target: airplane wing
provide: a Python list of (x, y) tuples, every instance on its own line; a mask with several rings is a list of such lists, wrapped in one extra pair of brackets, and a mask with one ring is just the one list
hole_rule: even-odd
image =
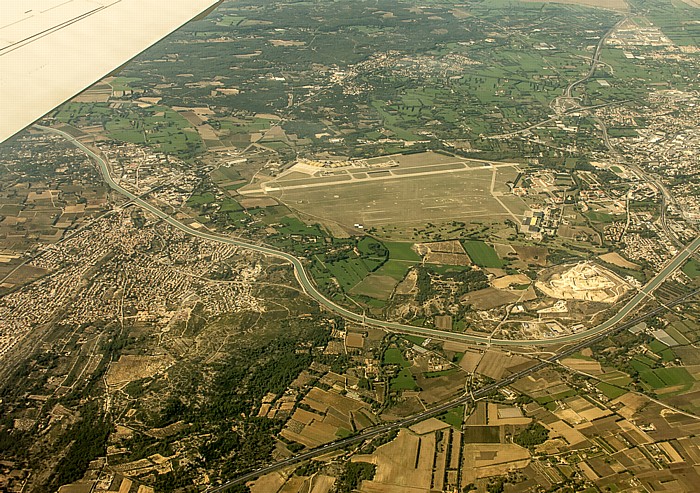
[(0, 142), (4, 141), (42, 117), (59, 105), (83, 91), (192, 19), (216, 5), (221, 0), (22, 0), (18, 1), (3, 1), (0, 7)]

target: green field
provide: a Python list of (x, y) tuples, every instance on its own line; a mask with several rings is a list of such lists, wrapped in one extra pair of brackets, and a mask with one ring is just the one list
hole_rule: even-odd
[(202, 194), (193, 194), (188, 200), (188, 205), (204, 205), (209, 204), (215, 201), (216, 197), (211, 193), (207, 192)]
[(384, 246), (389, 250), (389, 258), (392, 260), (397, 260), (414, 261), (419, 262), (422, 256), (418, 255), (412, 248), (414, 243), (406, 242), (384, 242)]
[(413, 390), (417, 390), (418, 387), (414, 378), (409, 369), (403, 368), (396, 377), (392, 378), (390, 384), (390, 388), (392, 391)]
[(245, 17), (239, 16), (226, 15), (216, 24), (219, 26), (228, 27), (232, 27), (240, 25), (245, 19)]
[(647, 367), (652, 367), (656, 365), (656, 361), (648, 356), (644, 355), (636, 355), (634, 359), (639, 362), (640, 362), (644, 365), (649, 366)]
[(376, 269), (380, 265), (382, 261), (364, 258), (357, 258), (353, 259), (348, 259), (326, 264), (328, 269), (332, 276), (336, 278), (344, 290), (348, 291), (359, 284), (368, 274)]
[(663, 368), (654, 371), (664, 383), (669, 386), (692, 384), (695, 380), (684, 367), (674, 367), (670, 368)]
[(400, 349), (393, 347), (387, 349), (384, 354), (382, 360), (383, 364), (396, 364), (406, 368), (410, 367), (411, 363), (406, 360), (403, 355)]
[(245, 221), (249, 219), (248, 215), (242, 211), (233, 211), (226, 214), (230, 221), (239, 226), (243, 226)]
[(285, 217), (280, 220), (281, 226), (277, 228), (278, 231), (286, 235), (300, 235), (305, 236), (320, 237), (324, 235), (320, 228), (316, 225), (309, 226), (298, 219), (290, 216), (291, 217)]
[(641, 360), (638, 356), (630, 360), (630, 364), (634, 370), (641, 374), (641, 373), (646, 372), (651, 370), (651, 365), (646, 362)]
[(553, 405), (554, 410), (557, 406), (556, 401), (568, 398), (576, 395), (576, 391), (572, 389), (570, 389), (557, 393), (535, 398), (538, 403), (550, 409), (551, 408), (547, 406)]
[(341, 439), (349, 437), (355, 434), (351, 431), (347, 429), (343, 428), (339, 428), (336, 433), (336, 437)]
[(382, 275), (391, 277), (398, 281), (402, 281), (410, 269), (414, 264), (410, 262), (389, 260), (380, 267), (376, 272), (377, 275)]
[(631, 383), (633, 380), (628, 374), (620, 371), (612, 370), (614, 371), (608, 371), (604, 374), (599, 377), (604, 382), (615, 386), (624, 387)]
[(152, 146), (166, 153), (188, 158), (204, 150), (203, 142), (199, 134), (185, 118), (179, 113), (163, 106), (157, 106), (146, 108), (140, 108), (136, 106), (129, 106), (118, 114), (112, 114), (104, 122), (104, 127), (110, 137), (117, 140)]
[(595, 386), (607, 397), (612, 400), (623, 395), (627, 393), (628, 391), (624, 389), (604, 382), (601, 382)]
[(239, 133), (246, 134), (252, 132), (261, 132), (270, 128), (270, 120), (262, 118), (254, 118), (250, 119), (222, 120), (218, 122), (221, 128), (221, 129), (230, 131), (232, 133)]
[(695, 380), (684, 367), (672, 367), (670, 368), (661, 368), (652, 370), (640, 371), (639, 373), (641, 380), (650, 386), (654, 390), (681, 385), (689, 386), (693, 384)]
[(676, 356), (672, 349), (668, 347), (664, 344), (657, 340), (653, 340), (649, 345), (650, 349), (656, 354), (662, 357), (663, 362), (670, 362), (676, 359)]
[(423, 374), (425, 378), (436, 378), (438, 377), (451, 375), (457, 372), (458, 368), (451, 368), (446, 370), (429, 372), (424, 372)]
[(100, 124), (105, 119), (109, 118), (111, 114), (111, 110), (106, 103), (85, 103), (69, 102), (59, 107), (53, 115), (59, 121), (64, 123), (75, 124), (84, 118), (90, 123), (95, 124)]
[(112, 87), (113, 91), (129, 91), (133, 89), (133, 83), (141, 80), (140, 78), (134, 77), (120, 77), (122, 76), (114, 78), (110, 83), (111, 87)]
[(351, 288), (351, 293), (362, 295), (379, 300), (387, 300), (390, 296), (398, 282), (394, 278), (387, 276), (381, 275), (377, 273), (373, 273), (368, 275), (361, 281)]
[(493, 247), (480, 240), (465, 240), (462, 243), (466, 251), (472, 262), (481, 267), (494, 268), (502, 268), (503, 263)]
[(641, 380), (653, 389), (660, 389), (665, 387), (665, 384), (653, 370), (650, 370), (639, 373)]
[(697, 278), (700, 274), (700, 262), (694, 259), (691, 259), (687, 262), (686, 262), (682, 268), (682, 271), (691, 278)]
[(426, 338), (425, 338), (418, 336), (402, 334), (401, 337), (406, 340), (410, 342), (419, 346), (420, 346), (425, 342)]
[(230, 198), (225, 198), (221, 205), (220, 212), (235, 212), (242, 211), (243, 207), (235, 200)]
[(357, 244), (358, 251), (364, 256), (369, 256), (384, 257), (387, 252), (385, 245), (373, 238), (368, 236), (364, 236)]
[(462, 405), (450, 409), (444, 414), (438, 417), (442, 421), (456, 428), (460, 429), (463, 423), (464, 411), (464, 406)]
[(590, 221), (598, 223), (604, 223), (606, 224), (614, 222), (614, 220), (617, 218), (611, 214), (606, 213), (602, 212), (589, 211), (584, 214)]

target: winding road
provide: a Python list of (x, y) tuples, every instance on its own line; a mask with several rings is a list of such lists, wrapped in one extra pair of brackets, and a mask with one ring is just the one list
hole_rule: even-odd
[(69, 134), (57, 129), (36, 125), (37, 129), (61, 135), (84, 152), (97, 163), (104, 180), (108, 186), (128, 199), (132, 203), (144, 209), (173, 227), (193, 236), (208, 240), (229, 244), (283, 260), (292, 264), (296, 278), (304, 291), (325, 308), (351, 321), (389, 331), (417, 335), (442, 340), (498, 346), (541, 346), (576, 342), (610, 330), (629, 315), (633, 314), (640, 305), (700, 247), (700, 237), (696, 238), (667, 263), (656, 276), (652, 279), (612, 317), (597, 326), (571, 334), (544, 339), (498, 339), (483, 335), (456, 333), (371, 318), (351, 311), (326, 298), (316, 287), (300, 259), (288, 253), (266, 246), (197, 230), (177, 220), (145, 200), (124, 188), (112, 178), (107, 161), (99, 155)]

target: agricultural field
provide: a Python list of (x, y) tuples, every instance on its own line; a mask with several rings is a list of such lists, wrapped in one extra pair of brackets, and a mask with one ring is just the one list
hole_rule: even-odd
[(383, 491), (397, 491), (415, 488), (418, 491), (426, 491), (430, 488), (432, 477), (432, 466), (436, 445), (436, 438), (434, 434), (428, 434), (419, 436), (409, 430), (401, 430), (396, 438), (389, 443), (381, 446), (369, 457), (359, 455), (356, 460), (369, 460), (377, 465), (377, 469), (374, 479), (370, 482), (364, 482), (362, 491), (378, 492)]
[(379, 268), (376, 272), (377, 275), (382, 275), (390, 277), (397, 281), (402, 280), (406, 275), (408, 271), (415, 263), (408, 261), (400, 261), (390, 259)]
[[(351, 291), (356, 288), (363, 289), (359, 285), (366, 276), (382, 264), (382, 261), (377, 260), (365, 259), (357, 259), (341, 260), (328, 265), (329, 272), (340, 284), (346, 291)], [(376, 288), (381, 293), (387, 291), (378, 286)], [(389, 278), (387, 283), (391, 284), (394, 280)], [(371, 286), (366, 286), (365, 289), (371, 288)]]
[(694, 279), (700, 276), (700, 262), (694, 259), (690, 259), (682, 268), (682, 271), (690, 277)]
[(181, 114), (166, 107), (159, 107), (143, 108), (133, 107), (117, 115), (111, 115), (104, 125), (107, 135), (114, 139), (137, 144), (147, 144), (169, 154), (185, 157), (192, 157), (202, 151), (202, 139), (189, 122)]
[(463, 242), (464, 247), (472, 262), (482, 267), (499, 268), (503, 266), (503, 262), (499, 257), (494, 248), (482, 241), (476, 240), (468, 240)]
[(377, 419), (373, 414), (366, 403), (343, 396), (335, 392), (326, 391), (314, 386), (307, 394), (301, 402), (305, 408), (298, 408), (286, 423), (280, 435), (287, 439), (309, 447), (314, 447), (352, 434), (374, 424)]
[(398, 372), (397, 376), (391, 379), (390, 389), (393, 391), (416, 390), (419, 388), (416, 382), (415, 378), (409, 369), (403, 368)]
[(348, 293), (353, 294), (357, 294), (380, 300), (388, 300), (398, 282), (395, 278), (387, 275), (382, 275), (377, 273), (366, 276), (363, 280), (352, 286)]
[(438, 418), (448, 424), (457, 429), (461, 428), (464, 418), (464, 406), (458, 406), (449, 410)]
[(398, 365), (404, 368), (410, 367), (411, 363), (406, 360), (400, 349), (395, 347), (392, 347), (387, 349), (384, 353), (382, 360), (383, 364), (389, 364)]
[(420, 255), (415, 251), (413, 243), (407, 242), (383, 242), (384, 246), (388, 249), (389, 256), (392, 260), (399, 261), (410, 261), (419, 262), (421, 259)]

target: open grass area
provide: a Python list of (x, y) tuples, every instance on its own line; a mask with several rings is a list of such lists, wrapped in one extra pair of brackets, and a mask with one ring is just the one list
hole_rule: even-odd
[(593, 222), (598, 223), (602, 223), (607, 224), (611, 223), (615, 220), (615, 216), (609, 213), (592, 211), (585, 212), (587, 218)]
[(390, 384), (390, 388), (392, 391), (413, 390), (417, 390), (418, 387), (414, 378), (410, 371), (406, 368), (403, 368), (396, 377), (392, 378)]
[(110, 85), (114, 91), (128, 91), (132, 90), (135, 82), (138, 82), (142, 79), (134, 77), (124, 77), (120, 76), (114, 78), (110, 83)]
[(217, 23), (218, 26), (229, 27), (234, 27), (240, 25), (246, 18), (241, 16), (225, 15)]
[(343, 428), (339, 428), (336, 433), (336, 437), (340, 438), (341, 439), (349, 437), (355, 434), (351, 431), (347, 429)]
[(465, 249), (472, 262), (481, 267), (494, 268), (499, 268), (503, 266), (503, 262), (498, 255), (493, 247), (480, 240), (466, 240), (462, 242)]
[(397, 281), (401, 281), (406, 275), (410, 269), (414, 264), (411, 262), (401, 261), (397, 261), (389, 260), (380, 267), (376, 272), (377, 275), (382, 275), (391, 277)]
[[(551, 410), (559, 406), (556, 402), (576, 395), (576, 391), (572, 389), (569, 389), (555, 394), (551, 394), (544, 396), (535, 398), (535, 401)], [(551, 404), (554, 407), (550, 407)]]
[(638, 356), (630, 360), (630, 364), (634, 370), (641, 374), (641, 373), (646, 372), (651, 370), (653, 365), (653, 361), (650, 361), (647, 357), (644, 361)]
[[(328, 269), (333, 277), (335, 277), (343, 288), (347, 291), (358, 285), (367, 275), (381, 265), (381, 260), (366, 259), (360, 258), (343, 260), (327, 264)], [(385, 288), (380, 291), (384, 292)]]
[(628, 392), (626, 389), (613, 385), (604, 382), (600, 382), (595, 386), (609, 399), (614, 399)]
[(453, 367), (445, 370), (428, 372), (423, 373), (423, 375), (427, 378), (436, 378), (438, 377), (451, 375), (457, 372), (458, 370), (459, 369)]
[(289, 216), (291, 217), (285, 217), (280, 220), (281, 226), (277, 228), (278, 232), (288, 235), (300, 235), (318, 237), (325, 236), (317, 225), (308, 226), (297, 218)]
[(662, 357), (663, 362), (669, 362), (675, 360), (676, 356), (672, 349), (668, 347), (664, 344), (657, 340), (653, 340), (649, 345), (650, 349), (656, 354)]
[(246, 221), (250, 218), (242, 211), (232, 211), (227, 214), (227, 215), (231, 222), (239, 226), (243, 226), (245, 221)]
[(412, 365), (404, 357), (400, 349), (393, 347), (387, 349), (384, 353), (382, 360), (383, 364), (396, 364), (406, 368), (410, 367)]
[(664, 368), (642, 371), (639, 372), (640, 379), (654, 390), (681, 385), (690, 386), (696, 381), (684, 367), (671, 367), (669, 368)]
[(695, 380), (684, 367), (672, 367), (670, 368), (664, 368), (655, 370), (655, 372), (665, 385), (670, 386), (692, 384)]
[(439, 416), (438, 418), (445, 423), (449, 424), (455, 428), (461, 428), (463, 423), (464, 411), (464, 405), (449, 409), (445, 414)]
[(231, 133), (240, 134), (246, 134), (252, 132), (261, 132), (270, 128), (270, 120), (263, 118), (252, 118), (250, 119), (224, 119), (219, 122), (221, 129), (230, 131)]
[(402, 260), (415, 261), (417, 262), (421, 260), (421, 256), (419, 255), (412, 249), (414, 243), (406, 242), (384, 242), (384, 246), (389, 250), (389, 258), (392, 260)]
[(374, 273), (367, 276), (350, 290), (351, 294), (357, 294), (362, 295), (379, 300), (387, 300), (391, 295), (397, 283), (397, 280), (391, 277)]
[(364, 236), (357, 244), (358, 251), (365, 256), (374, 256), (381, 257), (385, 255), (387, 251), (385, 245), (373, 238), (368, 236)]
[(425, 338), (418, 336), (402, 334), (401, 336), (402, 338), (419, 346), (423, 344), (425, 342), (426, 338)]
[(682, 271), (691, 278), (697, 278), (700, 274), (700, 262), (694, 259), (691, 259), (682, 266)]
[(205, 205), (214, 202), (216, 199), (214, 195), (209, 192), (201, 194), (193, 194), (188, 200), (188, 205)]
[(231, 198), (225, 198), (221, 205), (220, 212), (235, 212), (242, 211), (243, 207), (235, 200)]
[(62, 105), (55, 112), (54, 117), (59, 121), (65, 123), (73, 124), (77, 123), (80, 119), (85, 118), (95, 123), (100, 122), (111, 114), (111, 110), (106, 103), (88, 103), (70, 102)]
[(633, 381), (631, 377), (627, 374), (623, 372), (619, 371), (607, 371), (607, 372), (599, 377), (599, 378), (605, 382), (615, 386), (624, 387)]
[(646, 384), (653, 389), (660, 389), (665, 387), (665, 384), (653, 370), (647, 370), (649, 371), (640, 372), (639, 375), (642, 381)]

